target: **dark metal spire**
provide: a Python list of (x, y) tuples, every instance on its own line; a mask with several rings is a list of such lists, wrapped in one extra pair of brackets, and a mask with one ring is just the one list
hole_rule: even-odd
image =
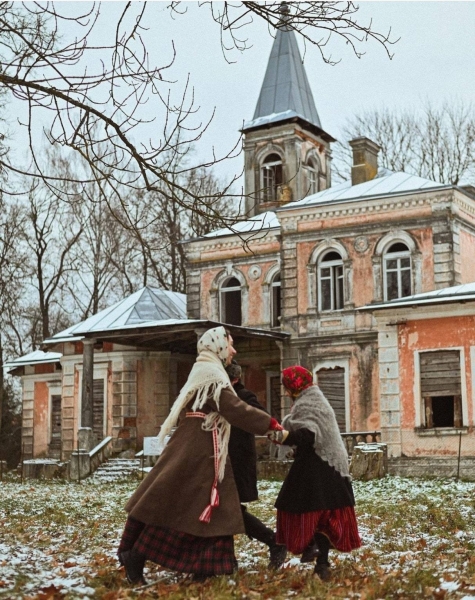
[[(252, 121), (272, 115), (284, 113), (281, 120), (293, 116), (297, 116), (321, 129), (321, 124), (307, 77), (301, 58), (294, 32), (286, 26), (286, 13), (284, 13), (281, 26), (277, 31), (254, 116)], [(280, 120), (272, 118), (272, 123)]]

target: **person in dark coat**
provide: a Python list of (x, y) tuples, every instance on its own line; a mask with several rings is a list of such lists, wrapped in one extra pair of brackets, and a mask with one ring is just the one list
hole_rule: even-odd
[[(277, 569), (284, 563), (287, 553), (286, 547), (276, 542), (276, 533), (248, 511), (245, 504), (258, 499), (257, 480), (257, 458), (254, 434), (248, 432), (236, 426), (232, 425), (228, 449), (236, 485), (240, 501), (245, 530), (249, 538), (257, 540), (269, 546), (269, 568)], [(226, 369), (234, 389), (238, 397), (249, 405), (268, 414), (253, 392), (245, 388), (241, 381), (242, 371), (241, 367), (234, 359)]]
[(228, 453), (228, 444), (231, 425), (236, 425), (253, 434), (265, 434), (273, 427), (282, 428), (275, 419), (240, 400), (233, 389), (225, 369), (235, 353), (232, 337), (222, 326), (206, 331), (198, 341), (198, 356), (187, 380), (160, 430), (159, 441), (163, 444), (174, 426), (179, 422), (153, 469), (139, 486), (126, 505), (128, 516), (118, 551), (119, 561), (125, 568), (126, 576), (130, 583), (144, 583), (143, 570), (146, 560), (150, 560), (166, 568), (193, 575), (199, 581), (209, 576), (233, 573), (237, 564), (234, 553), (233, 535), (245, 532), (237, 490)]
[(313, 380), (313, 374), (299, 365), (282, 370), (282, 383), (287, 393), (294, 401), (290, 414), (283, 419), (283, 431), (269, 433), (268, 437), (274, 442), (296, 447), (295, 459), (278, 495), (275, 505), (277, 509), (277, 542), (285, 545), (294, 554), (302, 554), (301, 562), (308, 562), (316, 557), (315, 574), (323, 580), (328, 580), (331, 576), (328, 559), (330, 547), (344, 552), (348, 552), (361, 546), (354, 508), (355, 503), (349, 471), (348, 456), (341, 437), (333, 409)]

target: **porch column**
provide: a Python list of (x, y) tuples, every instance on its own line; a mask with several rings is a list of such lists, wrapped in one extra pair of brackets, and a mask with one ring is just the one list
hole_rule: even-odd
[(79, 432), (79, 445), (86, 450), (90, 450), (93, 446), (93, 437), (92, 433), (93, 425), (93, 372), (94, 350), (95, 339), (83, 339), (83, 365), (82, 384), (81, 407), (81, 424)]

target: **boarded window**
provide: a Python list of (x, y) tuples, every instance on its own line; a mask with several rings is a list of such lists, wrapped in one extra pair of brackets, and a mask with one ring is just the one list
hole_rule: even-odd
[(104, 379), (93, 379), (93, 432), (98, 440), (102, 440), (104, 436)]
[(420, 354), (421, 393), (423, 400), (423, 408), (426, 428), (443, 427), (462, 427), (461, 390), (460, 352), (456, 350), (445, 350), (443, 351), (425, 352)]
[(241, 300), (241, 286), (239, 280), (233, 276), (222, 286), (220, 296), (220, 320), (225, 323), (240, 326), (242, 323)]
[(334, 410), (339, 428), (341, 432), (346, 432), (346, 414), (345, 391), (345, 369), (340, 367), (336, 367), (332, 369), (320, 369), (317, 373), (317, 382), (322, 392), (329, 402)]
[(62, 426), (61, 413), (61, 395), (51, 395), (51, 434), (50, 449), (61, 449), (61, 430)]

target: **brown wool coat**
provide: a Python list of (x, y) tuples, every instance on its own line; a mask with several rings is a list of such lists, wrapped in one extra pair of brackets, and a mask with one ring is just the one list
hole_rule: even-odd
[[(181, 418), (178, 426), (153, 469), (143, 481), (126, 505), (126, 509), (130, 516), (147, 524), (163, 526), (201, 537), (232, 535), (245, 532), (237, 489), (235, 484), (230, 460), (228, 455), (223, 481), (218, 484), (220, 503), (212, 512), (210, 523), (199, 522), (199, 517), (210, 501), (210, 494), (214, 476), (214, 465), (212, 433), (203, 431), (201, 427), (203, 423), (202, 418)], [(270, 416), (264, 412), (245, 403), (228, 390), (224, 389), (220, 397), (220, 414), (224, 416), (230, 424), (257, 435), (265, 435), (270, 423)], [(210, 409), (204, 408), (202, 412), (217, 409), (213, 401), (209, 401)]]

